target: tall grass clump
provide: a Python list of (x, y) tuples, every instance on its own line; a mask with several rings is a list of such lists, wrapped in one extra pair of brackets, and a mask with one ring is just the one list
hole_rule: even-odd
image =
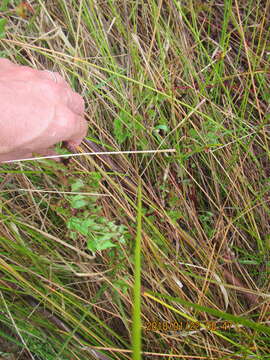
[(78, 152), (105, 151), (118, 154), (74, 157), (67, 165), (47, 159), (0, 165), (0, 356), (6, 359), (132, 359), (269, 359), (269, 284), (270, 214), (269, 110), (270, 2), (256, 0), (215, 2), (163, 0), (135, 1), (64, 0), (24, 2), (9, 0), (0, 4), (0, 54), (16, 63), (59, 72), (85, 100), (85, 116), (89, 124), (88, 136)]

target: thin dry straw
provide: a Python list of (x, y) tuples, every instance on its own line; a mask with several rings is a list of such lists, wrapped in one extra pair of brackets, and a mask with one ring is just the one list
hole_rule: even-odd
[(91, 156), (96, 155), (109, 155), (130, 154), (142, 154), (157, 153), (161, 153), (176, 152), (176, 150), (174, 149), (162, 149), (158, 150), (147, 150), (129, 151), (125, 151), (105, 152), (93, 152), (77, 153), (71, 154), (57, 155), (40, 157), (36, 157), (17, 160), (11, 160), (1, 162), (3, 163), (11, 163), (24, 161), (41, 160), (45, 159), (62, 158), (70, 157), (75, 156), (83, 156), (87, 155)]

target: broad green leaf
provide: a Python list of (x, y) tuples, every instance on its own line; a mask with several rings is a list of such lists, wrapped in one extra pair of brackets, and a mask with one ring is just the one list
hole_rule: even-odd
[(88, 203), (88, 202), (85, 197), (84, 195), (77, 195), (71, 198), (71, 207), (75, 209), (78, 209), (83, 207), (87, 205)]

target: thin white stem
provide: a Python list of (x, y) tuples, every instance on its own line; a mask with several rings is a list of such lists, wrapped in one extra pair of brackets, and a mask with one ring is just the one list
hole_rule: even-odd
[(41, 160), (46, 159), (61, 158), (65, 158), (75, 156), (87, 156), (106, 155), (110, 155), (131, 154), (140, 154), (157, 153), (161, 153), (174, 152), (177, 150), (173, 149), (162, 149), (158, 150), (148, 150), (128, 151), (115, 151), (107, 152), (91, 152), (77, 153), (60, 155), (56, 155), (40, 157), (27, 158), (18, 160), (11, 160), (1, 162), (3, 163), (11, 163), (24, 161)]

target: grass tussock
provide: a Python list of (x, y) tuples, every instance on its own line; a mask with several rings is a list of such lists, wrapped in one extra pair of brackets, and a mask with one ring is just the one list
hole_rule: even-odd
[[(0, 356), (6, 359), (124, 359), (139, 358), (140, 354), (132, 339), (140, 346), (143, 359), (269, 359), (269, 251), (270, 245), (269, 198), (270, 178), (269, 145), (269, 21), (270, 1), (240, 1), (209, 2), (167, 0), (129, 1), (58, 0), (21, 2), (6, 0), (1, 2), (0, 43), (1, 55), (15, 62), (42, 69), (57, 71), (84, 97), (89, 128), (88, 139), (106, 151), (175, 149), (176, 153), (134, 154), (77, 157), (66, 165), (44, 160), (1, 165), (0, 184)], [(136, 238), (141, 240), (136, 252), (136, 276), (141, 273), (141, 313), (138, 296), (134, 320), (133, 313), (134, 255)], [(141, 183), (141, 209), (137, 205), (137, 186)], [(79, 150), (90, 151), (89, 143), (85, 142)], [(141, 232), (135, 221), (142, 218)], [(142, 323), (142, 340), (139, 336), (140, 319)], [(138, 258), (138, 248), (141, 253), (141, 264)]]

